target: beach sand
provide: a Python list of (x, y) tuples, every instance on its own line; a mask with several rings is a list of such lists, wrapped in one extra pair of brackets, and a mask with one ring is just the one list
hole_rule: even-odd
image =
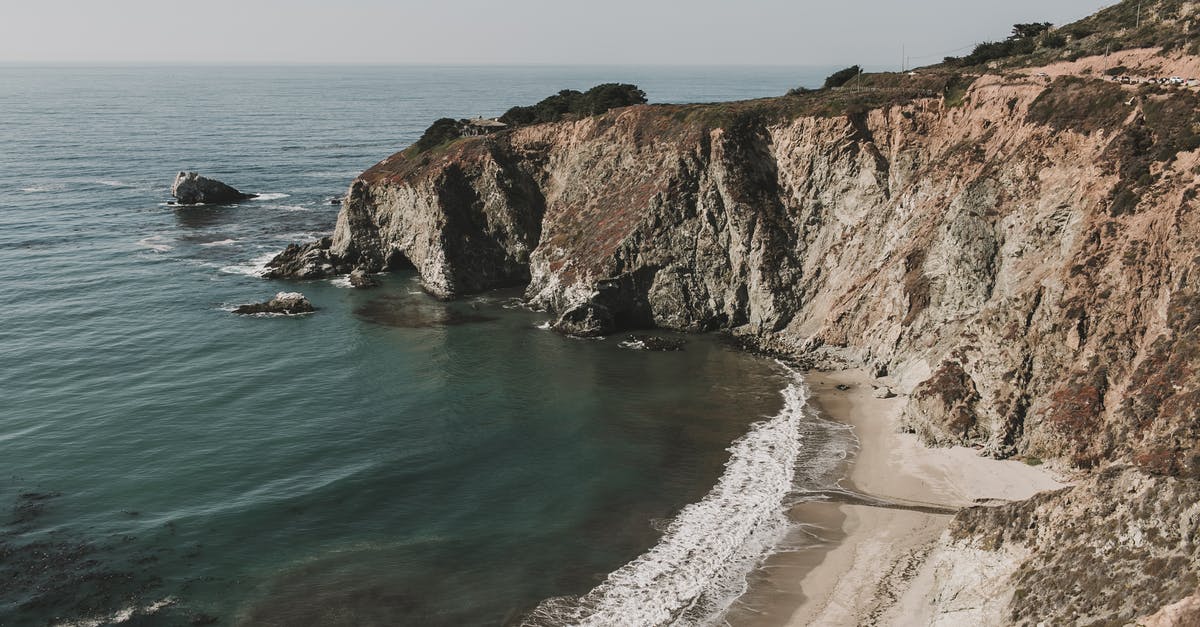
[(750, 590), (727, 616), (731, 625), (776, 626), (889, 624), (918, 625), (928, 623), (922, 587), (931, 585), (929, 576), (919, 576), (924, 559), (953, 517), (953, 510), (987, 501), (1025, 499), (1038, 492), (1063, 487), (1047, 470), (1017, 461), (1001, 461), (980, 457), (973, 448), (926, 448), (913, 435), (897, 433), (896, 426), (905, 398), (880, 399), (873, 397), (875, 380), (862, 370), (847, 370), (829, 373), (810, 372), (804, 376), (812, 391), (811, 403), (827, 417), (852, 425), (861, 445), (842, 488), (889, 502), (881, 505), (856, 504), (853, 497), (836, 502), (809, 502), (794, 506), (789, 515), (801, 525), (787, 544), (791, 547), (772, 556), (752, 578)]

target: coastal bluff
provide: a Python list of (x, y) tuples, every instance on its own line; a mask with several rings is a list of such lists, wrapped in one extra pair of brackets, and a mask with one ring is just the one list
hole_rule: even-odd
[[(529, 305), (554, 313), (561, 332), (591, 337), (640, 328), (729, 332), (755, 347), (821, 368), (864, 367), (906, 398), (902, 424), (929, 445), (974, 445), (987, 455), (1043, 462), (1088, 477), (1086, 485), (1005, 510), (966, 509), (955, 522), (953, 546), (938, 555), (969, 561), (1017, 542), (1031, 543), (999, 569), (1010, 601), (983, 617), (985, 624), (1019, 622), (1046, 600), (1010, 593), (1033, 580), (1011, 574), (1077, 544), (1051, 542), (1031, 531), (1015, 539), (1000, 533), (1015, 519), (1069, 519), (1063, 512), (1102, 510), (1123, 498), (1114, 486), (1127, 481), (1142, 494), (1192, 494), (1200, 477), (1200, 228), (1200, 144), (1195, 143), (1200, 92), (1123, 85), (1098, 77), (1033, 69), (1003, 73), (895, 75), (885, 87), (800, 93), (773, 99), (708, 105), (640, 105), (574, 120), (526, 126), (393, 155), (364, 172), (352, 183), (331, 238), (290, 249), (271, 263), (273, 276), (303, 278), (413, 266), (429, 294), (448, 299), (499, 287), (523, 286)], [(1071, 597), (1097, 621), (1137, 619), (1196, 592), (1171, 587), (1137, 602), (1103, 605), (1101, 585)], [(1114, 529), (1095, 524), (1081, 529), (1080, 550), (1100, 568), (1119, 558), (1122, 567), (1161, 557), (1122, 537), (1113, 541), (1132, 553), (1093, 552)], [(1173, 497), (1148, 513), (1190, 544), (1200, 529), (1200, 519), (1186, 499)], [(1182, 575), (1195, 582), (1195, 555), (1185, 547)], [(1165, 66), (1180, 60), (1134, 51)], [(1072, 583), (1036, 579), (1040, 587)]]

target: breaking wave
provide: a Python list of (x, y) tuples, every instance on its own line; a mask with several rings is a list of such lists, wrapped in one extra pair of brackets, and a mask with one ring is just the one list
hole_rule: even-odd
[(289, 197), (292, 195), (285, 193), (276, 192), (274, 193), (262, 193), (250, 200), (261, 201), (277, 200), (280, 199)]
[(219, 271), (230, 274), (241, 274), (251, 276), (262, 276), (267, 269), (266, 264), (272, 260), (279, 251), (265, 253), (254, 258), (245, 264), (231, 265), (221, 267)]
[(560, 597), (545, 600), (523, 620), (525, 626), (572, 625), (598, 626), (619, 625), (697, 625), (715, 621), (747, 588), (747, 575), (785, 536), (790, 526), (785, 514), (785, 502), (793, 488), (809, 391), (799, 374), (788, 369), (793, 379), (782, 392), (785, 403), (781, 411), (770, 419), (754, 424), (748, 433), (733, 443), (723, 476), (702, 500), (684, 508), (667, 526), (658, 545), (609, 575), (604, 582), (582, 597)]

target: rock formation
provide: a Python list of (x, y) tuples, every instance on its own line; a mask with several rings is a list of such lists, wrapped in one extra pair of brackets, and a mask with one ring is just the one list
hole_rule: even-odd
[(256, 194), (243, 193), (234, 188), (219, 181), (202, 176), (195, 172), (179, 172), (172, 185), (171, 192), (179, 204), (219, 204), (254, 198)]
[(234, 309), (233, 314), (263, 314), (294, 315), (314, 312), (316, 310), (311, 303), (303, 294), (295, 292), (279, 292), (271, 299), (262, 303), (244, 304)]
[(353, 270), (348, 276), (347, 280), (352, 287), (362, 289), (379, 286), (379, 282), (377, 278), (367, 273), (362, 268)]
[(631, 334), (625, 340), (620, 343), (620, 347), (635, 350), (639, 350), (659, 352), (666, 352), (681, 351), (686, 343), (684, 339), (647, 334)]
[[(930, 556), (937, 594), (931, 600), (936, 624), (973, 625), (1014, 624), (1128, 624), (1147, 613), (1146, 608), (1160, 608), (1164, 620), (1173, 616), (1198, 616), (1196, 597), (1200, 574), (1200, 481), (1155, 477), (1131, 468), (1113, 467), (1097, 473), (1076, 486), (998, 507), (977, 507), (962, 511), (951, 525), (950, 542)], [(1159, 622), (1171, 625), (1195, 624), (1186, 622)]]
[[(1200, 299), (1194, 267), (1200, 254), (1196, 205), (1200, 151), (1177, 149), (1171, 126), (1195, 111), (1200, 98), (1193, 92), (1152, 94), (1129, 107), (1123, 85), (1064, 78), (1048, 83), (1031, 75), (978, 77), (958, 106), (920, 95), (866, 110), (820, 108), (820, 94), (710, 106), (639, 106), (577, 121), (533, 126), (491, 136), (460, 140), (439, 151), (398, 153), (366, 171), (352, 184), (332, 239), (290, 248), (271, 262), (268, 276), (306, 278), (413, 265), (429, 293), (446, 299), (495, 287), (523, 285), (530, 304), (558, 314), (558, 330), (583, 336), (652, 326), (687, 331), (725, 329), (766, 349), (826, 364), (856, 364), (890, 375), (896, 391), (910, 395), (905, 424), (929, 443), (979, 445), (991, 454), (1059, 458), (1083, 470), (1118, 459), (1160, 472), (1197, 476), (1200, 428), (1192, 418), (1200, 399), (1200, 377), (1194, 369), (1200, 344)], [(1098, 101), (1108, 103), (1088, 118), (1076, 117), (1071, 108)]]

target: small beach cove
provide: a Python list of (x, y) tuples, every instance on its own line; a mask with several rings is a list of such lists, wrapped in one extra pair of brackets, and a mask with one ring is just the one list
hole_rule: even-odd
[(801, 627), (807, 625), (912, 625), (928, 623), (924, 600), (932, 581), (930, 552), (958, 509), (974, 505), (1024, 499), (1042, 491), (1065, 487), (1046, 469), (1014, 460), (1001, 461), (982, 457), (971, 448), (928, 448), (919, 443), (915, 435), (896, 432), (905, 397), (875, 398), (874, 389), (891, 382), (876, 380), (860, 368), (828, 372), (806, 372), (805, 379), (812, 392), (811, 405), (822, 417), (851, 426), (858, 441), (857, 452), (844, 464), (845, 479), (821, 500), (805, 499), (789, 508), (793, 531), (750, 577), (750, 587), (725, 617), (729, 625)]

